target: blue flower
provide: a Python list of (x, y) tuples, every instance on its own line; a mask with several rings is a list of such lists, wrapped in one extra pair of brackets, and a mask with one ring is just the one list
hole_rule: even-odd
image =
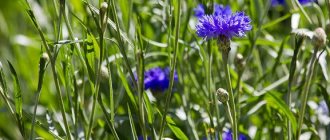
[[(233, 140), (232, 135), (232, 131), (230, 130), (228, 131), (223, 133), (222, 135), (222, 139), (225, 140)], [(243, 134), (239, 134), (238, 139), (239, 140), (247, 140), (248, 138)]]
[(327, 114), (325, 115), (329, 114), (329, 110), (327, 105), (325, 101), (326, 100), (322, 100), (319, 104), (318, 110), (319, 109), (320, 110), (322, 114)]
[(199, 18), (205, 15), (205, 13), (204, 6), (201, 4), (199, 4), (195, 9), (194, 7), (195, 16)]
[(226, 7), (227, 8), (222, 8), (222, 11), (218, 10), (212, 15), (205, 15), (200, 18), (199, 19), (197, 26), (196, 24), (197, 35), (200, 37), (207, 38), (205, 39), (217, 38), (220, 36), (224, 36), (230, 39), (235, 36), (240, 37), (241, 37), (245, 36), (245, 32), (251, 30), (252, 28), (251, 24), (251, 19), (242, 12), (238, 12), (232, 14), (230, 8)]
[[(272, 0), (271, 3), (272, 8), (273, 7), (279, 5), (285, 5), (285, 3), (286, 5), (285, 0)], [(317, 4), (317, 0), (298, 0), (302, 6), (303, 5), (313, 2), (316, 2)]]
[(214, 7), (214, 15), (217, 16), (228, 16), (232, 14), (231, 8), (227, 5), (225, 8), (223, 5), (221, 5), (215, 4)]
[[(222, 5), (215, 4), (214, 7), (214, 15), (219, 16), (226, 15), (230, 15), (232, 13), (230, 7), (228, 6), (225, 7)], [(201, 4), (199, 4), (195, 9), (194, 7), (195, 16), (198, 18), (200, 18), (205, 15), (205, 10), (203, 5)]]
[[(159, 67), (156, 67), (149, 70), (144, 73), (144, 83), (145, 89), (150, 89), (154, 91), (162, 91), (166, 90), (169, 86), (170, 74), (170, 69), (168, 68), (163, 69)], [(178, 81), (178, 77), (176, 72), (174, 72), (174, 81)]]
[[(144, 140), (143, 136), (139, 135), (141, 136), (138, 136), (138, 140)], [(151, 137), (149, 136), (147, 136), (147, 140), (151, 140)]]

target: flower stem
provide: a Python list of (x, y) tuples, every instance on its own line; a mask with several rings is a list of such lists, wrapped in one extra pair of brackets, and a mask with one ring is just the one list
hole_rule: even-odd
[(307, 80), (304, 85), (304, 88), (302, 92), (302, 102), (301, 107), (299, 113), (298, 125), (297, 132), (297, 138), (298, 140), (300, 136), (303, 123), (304, 114), (305, 114), (306, 105), (309, 93), (310, 85), (311, 85), (311, 81), (313, 76), (313, 72), (315, 67), (318, 48), (316, 47), (315, 47), (313, 56), (312, 56), (311, 60), (310, 69), (307, 76)]
[[(291, 112), (291, 105), (292, 101), (291, 90), (294, 76), (296, 68), (296, 64), (297, 58), (299, 51), (300, 47), (302, 44), (304, 40), (304, 38), (296, 38), (295, 41), (295, 47), (293, 56), (291, 62), (289, 74), (288, 91), (286, 96), (287, 104)], [(291, 140), (292, 138), (292, 128), (291, 123), (288, 118), (287, 120), (286, 118), (287, 124), (287, 132), (288, 140)]]
[[(159, 140), (161, 140), (165, 128), (166, 118), (166, 117), (171, 99), (172, 92), (173, 88), (174, 80), (174, 72), (176, 64), (177, 58), (177, 52), (179, 44), (179, 37), (180, 25), (181, 17), (180, 19), (181, 7), (181, 0), (180, 0), (178, 1), (177, 2), (177, 7), (175, 8), (176, 12), (175, 23), (175, 38), (174, 42), (173, 55), (172, 60), (170, 64), (171, 66), (170, 79), (170, 83), (168, 91), (165, 95), (166, 97), (165, 106), (161, 122), (161, 127), (159, 135)], [(170, 37), (169, 38), (169, 45), (171, 44)], [(171, 7), (171, 3), (170, 3), (170, 7)], [(171, 27), (170, 25), (169, 27)], [(171, 29), (170, 30), (171, 32)], [(171, 57), (170, 58), (171, 60)]]
[[(230, 49), (230, 48), (228, 49), (221, 49), (222, 53), (223, 65), (225, 69), (225, 76), (227, 84), (227, 88), (229, 95), (229, 105), (232, 118), (232, 124), (233, 136), (234, 140), (237, 140), (238, 136), (237, 129), (237, 124), (235, 103), (233, 93), (231, 82), (231, 80), (229, 70), (228, 57)], [(226, 46), (220, 46), (223, 47), (228, 47)]]

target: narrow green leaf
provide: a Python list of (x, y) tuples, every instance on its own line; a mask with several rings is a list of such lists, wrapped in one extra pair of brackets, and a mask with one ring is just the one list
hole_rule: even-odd
[(124, 87), (129, 98), (135, 109), (137, 109), (137, 106), (136, 101), (132, 92), (130, 88), (130, 84), (129, 86), (127, 79), (122, 70), (119, 66), (119, 64), (117, 70), (120, 78)]
[[(275, 95), (274, 94), (273, 92), (269, 92), (269, 93), (265, 95), (265, 99), (267, 103), (267, 105), (268, 105), (279, 111), (282, 115), (284, 115), (288, 118), (291, 123), (292, 127), (292, 130), (297, 130), (297, 122), (295, 117), (288, 107), (284, 101)], [(296, 131), (292, 131), (294, 132), (295, 135), (296, 133)]]
[(146, 108), (147, 114), (148, 123), (152, 125), (153, 124), (154, 116), (154, 112), (152, 106), (148, 97), (146, 93), (144, 91), (144, 95), (143, 93)]
[(134, 121), (132, 117), (131, 111), (129, 105), (127, 104), (129, 119), (130, 125), (132, 132), (131, 130), (133, 137), (133, 139), (136, 140), (137, 138), (137, 136), (135, 128)]
[(11, 63), (7, 60), (11, 72), (14, 80), (14, 94), (16, 110), (16, 115), (18, 123), (19, 128), (21, 133), (23, 136), (24, 137), (25, 135), (24, 124), (22, 116), (22, 107), (23, 103), (21, 102), (23, 102), (21, 93), (21, 89), (18, 77), (16, 72), (14, 68)]
[(2, 85), (0, 85), (2, 88), (5, 95), (8, 96), (8, 88), (7, 84), (3, 70), (2, 66), (3, 68), (1, 61), (0, 63), (0, 84)]
[(178, 139), (183, 140), (188, 140), (188, 138), (182, 131), (175, 123), (171, 118), (172, 117), (166, 116), (166, 120), (168, 125), (171, 130), (175, 135)]

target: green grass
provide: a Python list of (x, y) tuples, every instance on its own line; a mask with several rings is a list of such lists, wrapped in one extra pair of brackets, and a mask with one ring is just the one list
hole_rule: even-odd
[[(236, 122), (238, 133), (243, 134), (252, 139), (296, 139), (300, 135), (310, 135), (310, 139), (321, 139), (330, 138), (329, 113), (320, 113), (321, 102), (325, 102), (327, 108), (330, 104), (329, 57), (330, 49), (328, 43), (322, 48), (314, 49), (313, 40), (303, 34), (307, 32), (312, 32), (318, 27), (323, 28), (328, 35), (330, 27), (328, 22), (330, 6), (322, 1), (317, 4), (299, 5), (294, 1), (286, 6), (271, 7), (269, 0), (227, 0), (223, 1), (217, 0), (184, 1), (170, 0), (161, 1), (133, 0), (113, 0), (105, 1), (109, 7), (99, 11), (103, 1), (91, 0), (70, 0), (30, 1), (22, 0), (11, 2), (6, 0), (0, 4), (0, 120), (0, 137), (6, 139), (136, 139), (141, 137), (155, 139), (169, 138), (176, 139), (222, 139), (219, 135), (232, 128), (232, 122)], [(208, 5), (207, 9), (211, 11), (212, 5), (216, 3), (230, 6), (233, 11), (244, 11), (252, 20), (253, 29), (244, 38), (232, 38), (231, 49), (228, 55), (228, 64), (224, 53), (219, 50), (217, 39), (205, 40), (196, 35), (195, 26), (198, 21), (194, 14), (194, 8), (201, 3)], [(159, 92), (144, 89), (144, 72), (155, 67), (170, 67), (169, 87), (165, 92)], [(229, 92), (230, 102), (226, 105), (218, 101), (216, 94), (217, 88), (224, 88)], [(299, 29), (308, 29), (299, 35), (293, 24), (297, 24)], [(178, 82), (174, 80), (174, 70), (178, 75)], [(240, 54), (244, 57), (237, 61), (236, 54)]]

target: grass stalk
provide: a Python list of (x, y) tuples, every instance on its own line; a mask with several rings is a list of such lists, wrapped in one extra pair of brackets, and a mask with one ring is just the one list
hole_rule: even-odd
[[(229, 69), (228, 59), (229, 51), (228, 49), (221, 49), (222, 51), (223, 66), (225, 70), (225, 77), (227, 85), (227, 88), (229, 96), (229, 105), (231, 113), (232, 119), (232, 124), (233, 136), (234, 140), (237, 140), (238, 136), (238, 132), (237, 128), (238, 124), (237, 120), (235, 104), (233, 92), (231, 81)], [(221, 46), (224, 47), (226, 46)]]
[[(99, 38), (100, 56), (96, 70), (95, 69), (96, 76), (94, 88), (93, 101), (92, 106), (92, 110), (90, 118), (87, 132), (86, 139), (89, 139), (90, 137), (93, 126), (95, 113), (96, 106), (97, 100), (99, 97), (99, 92), (101, 81), (101, 72), (102, 60), (104, 60), (104, 50), (105, 52), (104, 45), (104, 33), (106, 24), (102, 24), (104, 23), (103, 18), (107, 19), (107, 12), (102, 10), (102, 8), (101, 6), (100, 13), (100, 20), (98, 23), (96, 19), (95, 21), (98, 26), (99, 36)], [(102, 104), (102, 100), (101, 103), (99, 104)], [(106, 112), (103, 113), (106, 114)], [(107, 7), (106, 8), (107, 10)]]
[[(291, 105), (292, 101), (291, 90), (294, 76), (296, 68), (296, 63), (300, 47), (302, 44), (304, 40), (304, 38), (296, 38), (295, 41), (295, 47), (293, 56), (291, 61), (289, 73), (288, 91), (288, 92), (286, 96), (286, 101), (289, 108), (291, 111)], [(287, 128), (288, 126), (287, 132), (288, 140), (291, 140), (292, 138), (292, 127), (290, 122), (287, 118)]]
[(310, 87), (316, 64), (318, 47), (315, 47), (314, 50), (314, 52), (311, 59), (310, 68), (307, 74), (307, 80), (304, 84), (304, 88), (302, 92), (302, 103), (300, 108), (299, 115), (297, 131), (297, 138), (298, 140), (301, 134), (301, 130), (303, 125), (303, 119), (305, 115), (306, 106), (308, 98), (309, 92)]
[(37, 22), (33, 12), (30, 7), (28, 2), (26, 0), (26, 3), (28, 6), (27, 12), (37, 30), (42, 40), (43, 45), (45, 48), (47, 53), (50, 58), (51, 67), (54, 80), (55, 85), (59, 100), (60, 104), (60, 108), (62, 117), (64, 122), (65, 127), (65, 131), (68, 136), (68, 139), (71, 140), (71, 134), (70, 130), (66, 117), (65, 112), (64, 103), (60, 87), (56, 70), (55, 65), (56, 65), (55, 60), (56, 60), (56, 56), (55, 55), (53, 56), (48, 44), (47, 43), (46, 39), (38, 23)]
[[(178, 1), (177, 2), (177, 8), (174, 8), (177, 10), (176, 13), (177, 14), (175, 20), (175, 33), (174, 48), (173, 55), (170, 67), (171, 68), (170, 77), (170, 83), (168, 91), (165, 95), (166, 97), (165, 106), (162, 118), (159, 136), (159, 140), (163, 139), (162, 138), (163, 132), (165, 128), (166, 118), (169, 106), (171, 99), (173, 87), (174, 81), (174, 75), (177, 58), (177, 52), (179, 44), (179, 39), (180, 25), (181, 17), (180, 19), (181, 7), (181, 0), (180, 0)], [(171, 8), (171, 4), (170, 2), (170, 6)], [(168, 27), (171, 28), (171, 26)], [(167, 38), (170, 39), (172, 38)], [(170, 44), (169, 45), (170, 47)]]

